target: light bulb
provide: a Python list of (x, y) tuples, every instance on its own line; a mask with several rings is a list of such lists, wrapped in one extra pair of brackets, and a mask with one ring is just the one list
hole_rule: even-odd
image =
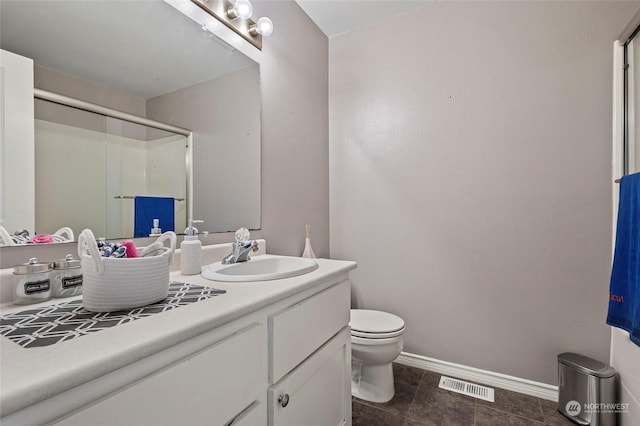
[(251, 2), (248, 0), (236, 0), (233, 7), (229, 8), (227, 12), (227, 16), (232, 19), (238, 18), (243, 19), (249, 19), (251, 16), (253, 11)]
[(255, 35), (259, 34), (263, 36), (268, 36), (272, 34), (273, 30), (273, 23), (268, 17), (262, 17), (257, 20), (256, 24), (252, 25), (250, 29), (251, 34)]

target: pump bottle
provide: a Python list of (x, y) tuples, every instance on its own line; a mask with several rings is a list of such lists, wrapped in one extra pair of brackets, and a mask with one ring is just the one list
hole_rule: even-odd
[(190, 218), (188, 227), (185, 231), (185, 235), (180, 247), (180, 255), (181, 271), (182, 275), (193, 275), (201, 273), (201, 265), (202, 261), (201, 257), (202, 253), (202, 244), (197, 235), (198, 231), (193, 226), (194, 221)]

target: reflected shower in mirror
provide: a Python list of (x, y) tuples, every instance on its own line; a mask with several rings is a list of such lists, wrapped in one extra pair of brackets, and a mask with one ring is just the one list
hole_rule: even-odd
[[(66, 169), (76, 167), (89, 174), (80, 163), (91, 164), (97, 176), (99, 170), (117, 170), (124, 189), (116, 191), (108, 188), (106, 198), (117, 204), (119, 208), (105, 206), (104, 216), (93, 213), (93, 189), (74, 188), (75, 200), (85, 200), (71, 215), (60, 212), (56, 221), (67, 227), (73, 222), (96, 230), (96, 234), (110, 238), (130, 238), (132, 209), (125, 213), (118, 209), (133, 202), (127, 199), (110, 199), (111, 196), (155, 195), (186, 199), (176, 203), (176, 232), (183, 233), (182, 215), (188, 215), (191, 205), (193, 218), (205, 220), (199, 231), (220, 232), (231, 231), (243, 226), (253, 229), (260, 228), (260, 79), (259, 64), (228, 45), (169, 4), (162, 1), (39, 1), (1, 0), (0, 5), (0, 48), (34, 60), (34, 87), (186, 129), (192, 132), (192, 161), (185, 164), (184, 141), (173, 145), (149, 131), (124, 122), (108, 121), (86, 112), (70, 114), (62, 121), (50, 117), (59, 106), (46, 106), (43, 101), (35, 101), (36, 130), (39, 136), (52, 130), (48, 127), (73, 126), (73, 138), (60, 137), (75, 152), (66, 157)], [(60, 173), (55, 179), (37, 179), (47, 186), (46, 193), (36, 188), (36, 218), (34, 233), (51, 233), (55, 224), (39, 225), (50, 219), (47, 212), (40, 209), (53, 199), (63, 199), (65, 190), (61, 183), (69, 176), (52, 170), (51, 164), (35, 159), (39, 177), (49, 173)], [(142, 145), (160, 147), (158, 157), (174, 162), (170, 168), (166, 163), (154, 170), (183, 170), (187, 183), (168, 174), (158, 178), (156, 183), (137, 179), (151, 172), (143, 161), (129, 161), (136, 157), (128, 154)], [(87, 132), (102, 132), (105, 139), (119, 138), (120, 148), (105, 148), (101, 153), (104, 163), (99, 166), (96, 142), (81, 143), (73, 139)], [(143, 185), (144, 189), (126, 190), (127, 186)], [(58, 148), (47, 145), (47, 156)], [(139, 158), (156, 156), (149, 151)], [(182, 192), (174, 191), (174, 184), (183, 188)], [(25, 228), (29, 225), (16, 224), (13, 228)], [(137, 140), (136, 132), (145, 135)], [(149, 189), (158, 183), (160, 188)]]
[(155, 203), (157, 198), (166, 198), (160, 208), (170, 208), (172, 211), (157, 211), (155, 216), (173, 218), (172, 223), (160, 222), (160, 229), (184, 231), (187, 221), (187, 174), (186, 165), (188, 140), (186, 136), (149, 127), (43, 100), (37, 100), (35, 104), (35, 196), (36, 204), (35, 227), (39, 233), (52, 234), (59, 228), (67, 226), (77, 235), (85, 228), (91, 228), (96, 236), (112, 239), (124, 236), (140, 236), (149, 234), (155, 217), (143, 217), (146, 210), (137, 207), (148, 199)]

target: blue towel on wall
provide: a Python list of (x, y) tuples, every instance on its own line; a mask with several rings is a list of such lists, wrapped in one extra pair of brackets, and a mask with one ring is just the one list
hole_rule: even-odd
[(134, 237), (144, 237), (149, 235), (153, 226), (153, 219), (159, 219), (159, 226), (163, 232), (170, 231), (175, 231), (175, 215), (174, 198), (166, 197), (158, 197), (136, 196), (134, 204)]
[(640, 346), (640, 172), (622, 177), (620, 184), (620, 191), (615, 250), (610, 284), (609, 307), (607, 319), (607, 324), (624, 329), (630, 333), (630, 337), (633, 342)]

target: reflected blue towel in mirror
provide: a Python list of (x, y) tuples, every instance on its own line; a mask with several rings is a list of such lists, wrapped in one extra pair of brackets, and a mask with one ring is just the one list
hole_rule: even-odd
[(163, 232), (170, 231), (175, 231), (175, 209), (174, 205), (175, 201), (173, 197), (162, 197), (136, 196), (134, 203), (134, 237), (144, 237), (149, 236), (153, 227), (153, 219), (159, 219), (159, 226)]
[(640, 347), (640, 172), (635, 174), (623, 176), (620, 182), (620, 191), (615, 250), (610, 284), (609, 305), (607, 324), (629, 331), (631, 340)]

